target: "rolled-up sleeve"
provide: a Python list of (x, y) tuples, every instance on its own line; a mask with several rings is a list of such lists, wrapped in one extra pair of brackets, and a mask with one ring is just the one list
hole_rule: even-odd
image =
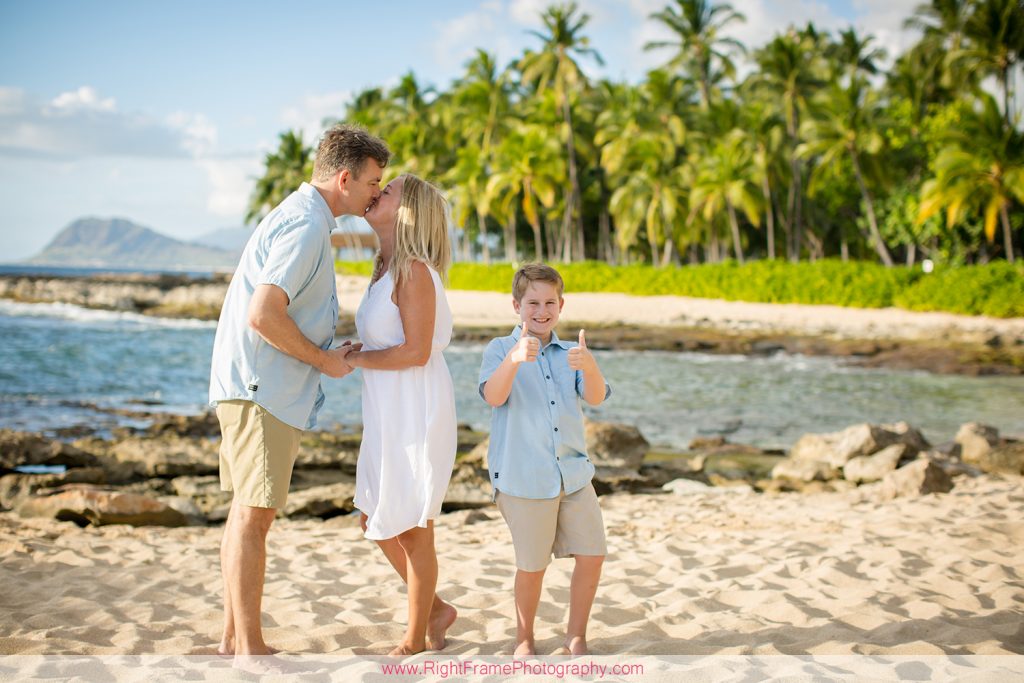
[(272, 241), (268, 246), (266, 260), (261, 270), (256, 284), (270, 284), (281, 288), (287, 295), (290, 303), (301, 290), (312, 280), (320, 261), (324, 238), (322, 226), (313, 224), (304, 216), (280, 227), (267, 237)]

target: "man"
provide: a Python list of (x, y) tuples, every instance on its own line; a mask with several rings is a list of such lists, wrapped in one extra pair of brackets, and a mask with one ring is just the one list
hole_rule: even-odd
[(240, 657), (273, 654), (261, 635), (261, 607), (266, 561), (266, 537), (278, 509), (284, 507), (302, 430), (313, 428), (324, 399), (319, 376), (342, 377), (352, 371), (345, 358), (354, 345), (331, 348), (338, 316), (338, 305), (330, 235), (338, 215), (363, 215), (380, 194), (379, 182), (391, 154), (384, 142), (358, 128), (338, 125), (325, 133), (318, 147), (312, 178), (265, 216), (248, 242), (230, 284), (217, 327), (211, 371), (210, 398), (221, 424), (220, 477), (222, 489), (235, 492), (221, 544), (225, 621), (218, 653)]

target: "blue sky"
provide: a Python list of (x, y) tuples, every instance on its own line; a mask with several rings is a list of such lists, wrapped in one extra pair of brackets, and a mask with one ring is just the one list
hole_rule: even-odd
[[(219, 228), (238, 227), (261, 160), (283, 129), (301, 128), (313, 139), (324, 116), (340, 116), (350, 96), (365, 87), (392, 84), (411, 68), (422, 82), (447, 87), (475, 47), (486, 47), (504, 63), (538, 41), (526, 31), (535, 27), (545, 0), (329, 3), (313, 6), (255, 0), (245, 2), (184, 0), (168, 3), (80, 0), (0, 0), (0, 262), (10, 262), (36, 254), (67, 223), (81, 216), (124, 217), (185, 240)], [(892, 54), (913, 42), (900, 26), (919, 0), (734, 0), (731, 4), (749, 18), (732, 33), (754, 47), (789, 25), (813, 20), (820, 27), (833, 29), (853, 24), (874, 34)], [(635, 81), (665, 56), (643, 51), (642, 44), (659, 36), (659, 27), (645, 17), (667, 4), (664, 0), (583, 0), (578, 4), (593, 17), (586, 32), (607, 63), (603, 69), (591, 68), (591, 74)]]

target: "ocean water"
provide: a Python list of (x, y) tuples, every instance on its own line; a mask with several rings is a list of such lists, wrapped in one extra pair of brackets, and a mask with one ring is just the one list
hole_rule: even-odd
[[(950, 441), (961, 423), (977, 419), (996, 426), (1003, 434), (1024, 436), (1024, 378), (943, 376), (922, 372), (846, 367), (837, 359), (788, 355), (755, 358), (690, 353), (597, 351), (597, 357), (614, 393), (598, 408), (585, 408), (590, 418), (635, 424), (653, 444), (682, 449), (694, 436), (722, 434), (734, 442), (777, 448), (789, 447), (802, 433), (838, 430), (854, 423), (908, 421), (935, 443)], [(89, 404), (105, 407), (192, 413), (205, 409), (215, 322), (161, 319), (127, 313), (90, 310), (66, 304), (26, 304), (0, 300), (0, 427), (49, 432), (79, 424), (104, 430), (134, 421), (89, 408)], [(491, 410), (477, 395), (477, 376), (483, 346), (454, 344), (445, 353), (455, 384), (459, 420), (486, 431)], [(348, 377), (324, 382), (327, 404), (319, 419), (321, 428), (360, 423), (359, 371)]]

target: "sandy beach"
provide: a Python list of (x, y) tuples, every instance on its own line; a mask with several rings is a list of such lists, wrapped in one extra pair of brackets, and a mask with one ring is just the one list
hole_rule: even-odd
[[(951, 493), (872, 503), (869, 487), (844, 493), (766, 495), (727, 489), (656, 495), (615, 494), (601, 499), (611, 549), (592, 617), (589, 640), (596, 655), (746, 655), (799, 654), (994, 655), (1023, 654), (1024, 487), (1020, 479), (986, 476), (959, 480)], [(210, 654), (219, 634), (221, 590), (218, 568), (219, 528), (74, 527), (67, 523), (22, 519), (0, 514), (0, 556), (3, 614), (0, 650), (3, 654)], [(363, 539), (351, 516), (322, 522), (279, 521), (270, 534), (264, 624), (269, 642), (289, 652), (346, 655), (384, 654), (400, 636), (405, 616), (405, 592), (376, 548)], [(437, 531), (441, 595), (459, 608), (447, 655), (508, 654), (513, 646), (512, 553), (506, 528), (494, 508), (443, 515)], [(549, 570), (538, 618), (538, 653), (553, 653), (560, 644), (571, 561), (556, 561)]]

